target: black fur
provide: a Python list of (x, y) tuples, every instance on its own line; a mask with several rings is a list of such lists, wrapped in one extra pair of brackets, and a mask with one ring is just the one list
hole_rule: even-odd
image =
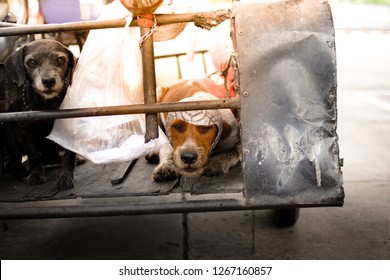
[[(49, 40), (38, 40), (24, 46), (11, 55), (0, 68), (1, 89), (0, 108), (1, 112), (14, 112), (35, 110), (53, 110), (58, 109), (65, 96), (67, 89), (71, 82), (72, 75), (75, 65), (75, 59), (72, 53), (64, 46), (57, 41)], [(24, 121), (3, 123), (5, 141), (9, 156), (7, 170), (27, 184), (34, 185), (46, 182), (44, 164), (60, 162), (59, 153), (60, 147), (55, 143), (45, 138), (53, 129), (54, 120), (46, 120), (42, 121)], [(61, 190), (74, 188), (73, 176), (75, 154), (66, 150), (62, 160), (60, 175), (57, 185)], [(29, 170), (26, 170), (21, 161), (23, 155), (28, 155)]]

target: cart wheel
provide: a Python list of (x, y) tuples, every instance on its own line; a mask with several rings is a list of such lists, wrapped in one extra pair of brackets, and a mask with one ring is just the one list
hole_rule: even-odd
[(292, 209), (277, 209), (273, 210), (273, 221), (276, 226), (281, 227), (288, 227), (294, 225), (297, 221), (299, 217), (300, 208), (294, 208)]

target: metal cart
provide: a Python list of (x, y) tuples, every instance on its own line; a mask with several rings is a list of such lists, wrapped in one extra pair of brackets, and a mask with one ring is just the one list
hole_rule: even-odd
[[(128, 163), (102, 165), (84, 164), (75, 168), (75, 189), (60, 191), (55, 188), (56, 169), (49, 170), (48, 183), (35, 186), (27, 186), (5, 175), (0, 178), (0, 219), (76, 217), (216, 211), (270, 209), (278, 209), (283, 218), (292, 217), (292, 225), (297, 219), (297, 209), (305, 207), (342, 206), (344, 197), (337, 133), (337, 89), (334, 27), (330, 7), (326, 0), (294, 0), (265, 3), (247, 0), (233, 2), (231, 10), (173, 15), (156, 15), (158, 25), (193, 21), (200, 17), (215, 20), (215, 14), (224, 14), (230, 19), (234, 51), (232, 62), (235, 72), (235, 86), (239, 97), (210, 101), (174, 104), (156, 104), (153, 46), (153, 35), (142, 46), (142, 52), (145, 81), (145, 104), (139, 105), (63, 110), (52, 112), (35, 111), (0, 114), (0, 122), (111, 115), (146, 112), (148, 139), (155, 137), (157, 112), (219, 108), (238, 109), (240, 114), (243, 155), (242, 164), (233, 168), (226, 176), (216, 177), (183, 178), (164, 183), (153, 182), (150, 176), (154, 166), (141, 159)], [(101, 22), (96, 21), (32, 26), (13, 26), (0, 28), (0, 36), (12, 36), (39, 33), (84, 30), (125, 26), (125, 19), (118, 20)], [(148, 32), (148, 27), (141, 27), (141, 33)]]

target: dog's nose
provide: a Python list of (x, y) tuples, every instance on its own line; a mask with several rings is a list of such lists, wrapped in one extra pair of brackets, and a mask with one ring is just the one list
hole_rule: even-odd
[(181, 160), (186, 164), (190, 164), (194, 163), (197, 159), (198, 157), (196, 153), (191, 153), (187, 152), (189, 153), (182, 153), (181, 156)]
[(42, 81), (42, 83), (45, 87), (50, 88), (54, 86), (56, 82), (56, 79), (54, 78), (43, 78)]

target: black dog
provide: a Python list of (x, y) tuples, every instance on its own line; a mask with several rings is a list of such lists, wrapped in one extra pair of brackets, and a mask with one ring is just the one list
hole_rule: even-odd
[[(1, 112), (13, 112), (39, 110), (53, 110), (58, 109), (65, 96), (67, 89), (70, 84), (75, 62), (74, 55), (62, 44), (53, 40), (38, 40), (25, 45), (10, 56), (1, 67), (1, 73), (0, 77), (2, 85), (0, 86), (2, 103), (0, 107)], [(54, 119), (36, 122), (25, 121), (4, 123), (5, 141), (9, 155), (8, 170), (14, 175), (23, 180), (25, 184), (31, 185), (44, 183), (46, 180), (44, 166), (44, 162), (52, 162), (58, 160), (59, 146), (46, 138), (53, 128)], [(57, 184), (58, 188), (62, 190), (74, 188), (73, 174), (75, 161), (75, 153), (66, 150), (62, 159), (60, 175)], [(26, 171), (21, 161), (23, 155), (28, 155), (29, 172)]]

